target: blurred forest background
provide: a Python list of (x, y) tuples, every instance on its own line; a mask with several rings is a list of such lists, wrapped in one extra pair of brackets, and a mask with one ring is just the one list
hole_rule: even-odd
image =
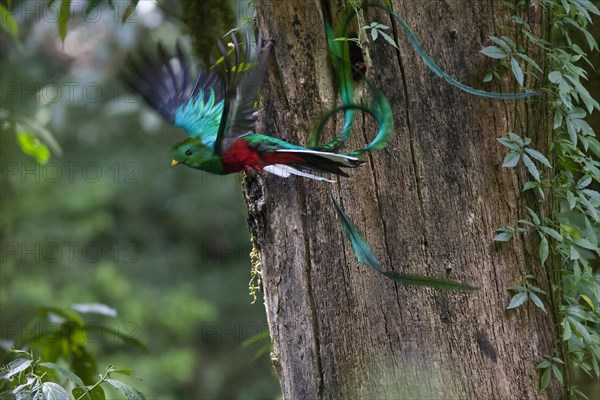
[[(280, 390), (268, 357), (264, 340), (247, 346), (245, 342), (268, 329), (261, 297), (252, 305), (248, 290), (251, 246), (239, 176), (218, 177), (184, 167), (171, 168), (170, 148), (185, 137), (183, 132), (169, 127), (136, 97), (129, 95), (118, 74), (128, 53), (134, 52), (141, 45), (153, 46), (159, 38), (169, 49), (184, 32), (182, 2), (140, 1), (135, 12), (120, 23), (129, 1), (103, 3), (86, 17), (87, 1), (72, 2), (67, 37), (62, 44), (57, 29), (58, 1), (48, 8), (46, 1), (11, 2), (10, 6), (19, 29), (18, 42), (2, 31), (0, 59), (3, 120), (22, 121), (20, 129), (44, 133), (47, 128), (62, 149), (62, 156), (52, 155), (46, 164), (41, 164), (18, 148), (13, 125), (3, 124), (0, 153), (2, 158), (1, 223), (2, 258), (0, 300), (2, 351), (0, 363), (5, 364), (9, 358), (8, 349), (24, 335), (55, 333), (60, 321), (54, 312), (43, 318), (37, 309), (50, 306), (69, 310), (73, 304), (104, 303), (118, 312), (113, 318), (110, 310), (82, 315), (92, 328), (86, 335), (100, 373), (111, 363), (118, 368), (132, 368), (141, 381), (131, 380), (132, 384), (149, 398), (277, 398)], [(243, 22), (243, 17), (252, 13), (247, 1), (234, 2), (227, 16), (218, 19)], [(128, 335), (146, 345), (147, 351), (123, 342), (118, 335)], [(215, 25), (214, 15), (205, 15), (207, 29)], [(101, 325), (113, 329), (115, 334), (92, 329)], [(212, 34), (211, 42), (236, 25)], [(73, 361), (59, 358), (57, 364)]]

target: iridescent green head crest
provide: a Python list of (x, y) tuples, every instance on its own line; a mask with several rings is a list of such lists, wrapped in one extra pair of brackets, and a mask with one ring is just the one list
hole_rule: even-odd
[(183, 164), (187, 165), (189, 167), (216, 174), (223, 174), (223, 169), (222, 164), (218, 155), (214, 153), (212, 149), (202, 143), (202, 141), (194, 137), (190, 137), (175, 145), (172, 149), (172, 156), (173, 160), (172, 165)]

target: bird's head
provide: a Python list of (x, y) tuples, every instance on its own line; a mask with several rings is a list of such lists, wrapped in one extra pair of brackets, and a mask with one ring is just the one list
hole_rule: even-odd
[(210, 173), (219, 174), (223, 174), (223, 167), (219, 156), (209, 147), (205, 145), (197, 138), (190, 137), (172, 147), (172, 165), (183, 164), (187, 165), (189, 167), (205, 171)]

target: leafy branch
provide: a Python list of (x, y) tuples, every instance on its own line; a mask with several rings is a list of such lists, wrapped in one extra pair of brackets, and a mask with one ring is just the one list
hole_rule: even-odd
[[(555, 301), (552, 305), (554, 314), (558, 316), (561, 341), (566, 343), (566, 354), (560, 357), (546, 355), (537, 367), (540, 371), (540, 390), (548, 389), (552, 377), (564, 386), (569, 394), (577, 398), (587, 398), (585, 394), (564, 377), (561, 368), (569, 372), (571, 368), (577, 368), (595, 379), (600, 378), (600, 274), (591, 267), (600, 260), (600, 194), (595, 188), (600, 182), (600, 146), (593, 128), (585, 118), (595, 110), (600, 111), (600, 106), (581, 82), (588, 79), (586, 71), (579, 65), (583, 62), (591, 65), (586, 51), (573, 42), (571, 35), (573, 30), (583, 33), (590, 51), (598, 50), (598, 44), (587, 28), (592, 15), (600, 15), (600, 10), (588, 0), (541, 0), (554, 36), (551, 40), (536, 37), (527, 22), (517, 15), (512, 16), (512, 21), (519, 26), (525, 39), (545, 52), (548, 70), (546, 91), (550, 95), (547, 104), (553, 115), (554, 142), (549, 143), (550, 158), (531, 147), (531, 140), (510, 132), (498, 141), (509, 150), (503, 162), (504, 168), (514, 168), (522, 162), (533, 180), (524, 183), (523, 190), (535, 189), (539, 202), (551, 201), (549, 216), (542, 219), (533, 209), (527, 208), (528, 217), (519, 220), (517, 226), (498, 229), (494, 240), (501, 242), (510, 240), (516, 235), (534, 229), (539, 235), (539, 262), (548, 268)], [(502, 60), (505, 67), (510, 59), (512, 75), (522, 85), (522, 72), (514, 60), (518, 57), (540, 72), (539, 64), (521, 55), (521, 48), (506, 36), (493, 36), (489, 38), (494, 44), (483, 49), (482, 53), (494, 59)], [(525, 284), (512, 286), (508, 290), (514, 292), (507, 309), (519, 308), (529, 299), (539, 308), (545, 310), (540, 294), (547, 294), (532, 283), (536, 276), (526, 275)], [(550, 179), (542, 179), (536, 161), (551, 170)], [(558, 342), (555, 354), (560, 354), (560, 346)], [(492, 80), (489, 72), (483, 80)], [(551, 253), (557, 256), (548, 262)], [(547, 200), (544, 189), (550, 193)], [(493, 76), (500, 77), (495, 69)]]

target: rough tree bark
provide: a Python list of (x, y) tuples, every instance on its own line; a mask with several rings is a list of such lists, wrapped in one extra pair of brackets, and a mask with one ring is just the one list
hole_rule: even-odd
[[(520, 282), (526, 273), (541, 271), (536, 250), (526, 239), (499, 245), (491, 242), (496, 228), (516, 222), (524, 202), (514, 173), (500, 168), (505, 151), (495, 140), (512, 128), (516, 103), (480, 99), (452, 88), (429, 72), (405, 39), (399, 27), (384, 12), (372, 11), (365, 14), (367, 22), (377, 21), (392, 27), (388, 32), (396, 38), (401, 51), (380, 40), (364, 48), (368, 76), (387, 95), (394, 110), (395, 134), (387, 148), (368, 157), (367, 164), (333, 186), (347, 213), (362, 230), (385, 269), (450, 278), (480, 287), (475, 293), (460, 293), (398, 285), (356, 262), (322, 184), (304, 179), (246, 178), (245, 191), (249, 207), (249, 224), (261, 253), (265, 301), (273, 346), (272, 358), (286, 399), (340, 398), (471, 399), (559, 399), (564, 395), (554, 384), (547, 393), (538, 394), (538, 374), (535, 367), (544, 355), (551, 353), (556, 334), (553, 319), (530, 305), (508, 313), (505, 308), (510, 297), (507, 287)], [(274, 39), (269, 77), (264, 90), (259, 132), (277, 133), (285, 139), (306, 144), (313, 125), (336, 97), (327, 53), (324, 24), (326, 20), (340, 21), (343, 1), (256, 0), (258, 25), (266, 38)], [(457, 0), (394, 2), (395, 10), (405, 19), (440, 66), (466, 84), (479, 87), (489, 61), (477, 54), (500, 22), (507, 22), (499, 1), (491, 0), (468, 2)], [(372, 121), (358, 116), (350, 148), (362, 146), (377, 130)], [(542, 17), (537, 9), (531, 8), (534, 23)], [(545, 138), (534, 136), (534, 142), (544, 143)], [(531, 137), (543, 129), (526, 132)]]

